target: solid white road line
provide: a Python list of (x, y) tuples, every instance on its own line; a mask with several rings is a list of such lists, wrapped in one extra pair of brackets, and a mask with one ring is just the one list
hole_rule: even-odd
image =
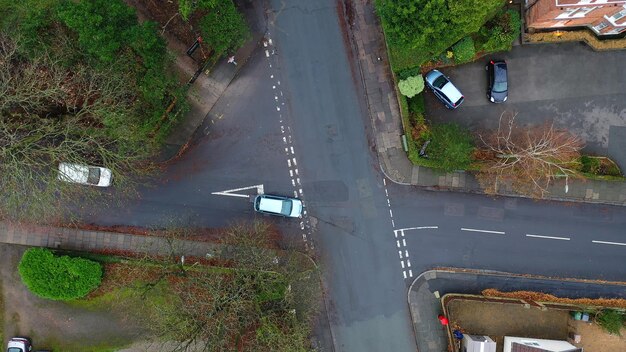
[(398, 231), (414, 230), (429, 229), (438, 229), (438, 226), (423, 226), (421, 227), (416, 227), (406, 228), (395, 230)]
[(526, 237), (539, 238), (545, 239), (564, 240), (568, 241), (571, 239), (568, 237), (564, 237), (548, 236), (536, 235), (530, 234), (526, 234)]
[(616, 245), (622, 246), (626, 246), (626, 243), (614, 242), (600, 241), (592, 240), (593, 243), (599, 244)]
[(497, 231), (485, 230), (466, 228), (461, 228), (462, 231), (476, 232), (493, 234), (497, 234), (504, 235), (505, 233), (506, 232)]

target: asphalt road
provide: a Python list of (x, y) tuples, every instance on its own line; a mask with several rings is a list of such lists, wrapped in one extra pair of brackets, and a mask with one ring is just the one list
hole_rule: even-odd
[[(622, 265), (626, 260), (626, 208), (579, 203), (541, 202), (519, 198), (489, 198), (484, 196), (443, 192), (427, 192), (394, 185), (389, 190), (399, 235), (406, 240), (414, 275), (434, 267), (455, 267), (483, 269), (561, 277), (600, 279), (619, 281), (626, 279)], [(400, 231), (402, 228), (422, 228)]]
[[(313, 241), (328, 283), (330, 321), (338, 351), (416, 351), (407, 301), (407, 285), (422, 271), (439, 266), (478, 268), (554, 276), (624, 280), (623, 264), (626, 259), (626, 209), (596, 205), (536, 202), (528, 200), (428, 191), (394, 184), (383, 177), (372, 149), (370, 122), (357, 69), (348, 48), (336, 1), (330, 0), (267, 0), (268, 32), (272, 45), (258, 49), (209, 115), (196, 144), (188, 153), (165, 169), (163, 177), (153, 187), (143, 190), (141, 199), (118, 210), (109, 210), (90, 220), (101, 224), (159, 226), (167, 219), (183, 224), (217, 227), (236, 221), (254, 219), (250, 199), (212, 194), (221, 191), (263, 184), (265, 193), (294, 194), (304, 199), (307, 213), (302, 221), (274, 218), (286, 235)], [(258, 189), (252, 188), (242, 192), (253, 196)]]
[[(170, 224), (221, 227), (240, 220), (248, 220), (255, 217), (251, 200), (258, 192), (256, 185), (263, 185), (263, 192), (294, 196), (284, 154), (280, 120), (276, 112), (275, 95), (270, 81), (268, 64), (263, 50), (259, 47), (222, 96), (197, 132), (197, 140), (182, 157), (164, 166), (162, 175), (140, 190), (141, 198), (116, 209), (109, 209), (89, 218), (89, 221), (103, 225), (162, 226)], [(248, 198), (212, 194), (246, 187), (252, 188), (231, 193), (252, 197)]]

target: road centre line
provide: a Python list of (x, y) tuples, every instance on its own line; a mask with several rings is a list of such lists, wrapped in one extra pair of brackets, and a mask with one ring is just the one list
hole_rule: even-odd
[[(278, 113), (280, 130), (287, 157), (288, 170), (293, 188), (294, 198), (304, 199), (304, 195), (302, 190), (300, 176), (297, 167), (296, 155), (293, 143), (292, 132), (291, 127), (288, 123), (284, 123), (282, 114), (281, 107), (285, 106), (285, 102), (281, 101), (284, 96), (283, 92), (280, 88), (281, 82), (278, 79), (272, 87), (274, 91), (274, 98), (276, 110)], [(303, 209), (300, 224), (300, 228), (302, 231), (302, 236), (304, 243), (306, 249), (314, 249), (314, 245), (313, 241), (309, 241), (309, 238), (312, 234), (309, 220), (306, 209)], [(265, 50), (269, 68), (272, 69), (272, 59), (268, 50)], [(269, 39), (263, 43), (265, 47), (272, 44), (272, 40)], [(270, 69), (270, 79), (275, 79), (274, 73)], [(271, 54), (274, 55), (276, 51), (272, 50)]]
[(496, 234), (505, 235), (505, 232), (488, 230), (484, 230), (467, 228), (461, 228), (462, 231), (474, 232), (487, 233), (492, 234)]
[(600, 244), (615, 245), (622, 246), (626, 246), (626, 243), (617, 242), (613, 242), (603, 241), (592, 240), (593, 243)]
[(568, 237), (564, 237), (550, 236), (536, 235), (530, 234), (526, 234), (526, 237), (537, 238), (545, 239), (564, 240), (568, 241), (571, 239)]

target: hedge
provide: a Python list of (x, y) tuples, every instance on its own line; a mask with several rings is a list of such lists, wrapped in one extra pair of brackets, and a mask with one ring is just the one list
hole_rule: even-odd
[(55, 300), (71, 300), (83, 297), (100, 285), (102, 276), (102, 269), (100, 264), (87, 259), (64, 256), (55, 256), (50, 250), (42, 248), (31, 248), (24, 253), (18, 267), (19, 273), (24, 283), (31, 292), (40, 297)]
[(455, 62), (458, 64), (467, 62), (472, 61), (476, 54), (474, 42), (472, 38), (469, 36), (462, 39), (453, 46), (452, 50), (454, 54)]

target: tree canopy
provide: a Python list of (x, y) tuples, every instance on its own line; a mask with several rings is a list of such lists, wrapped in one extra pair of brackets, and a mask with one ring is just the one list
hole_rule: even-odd
[[(121, 195), (130, 194), (138, 176), (146, 173), (150, 168), (147, 160), (157, 149), (169, 126), (170, 120), (162, 128), (166, 107), (178, 92), (178, 84), (169, 72), (170, 59), (167, 54), (164, 40), (158, 35), (154, 22), (138, 23), (134, 10), (120, 0), (104, 1), (26, 0), (22, 2), (0, 2), (0, 9), (10, 14), (0, 19), (0, 181), (0, 187), (8, 191), (0, 193), (0, 216), (19, 220), (42, 221), (56, 220), (73, 203), (80, 201), (88, 210), (90, 202), (98, 202), (100, 208), (122, 199)], [(57, 166), (61, 162), (108, 167), (112, 172), (117, 193), (113, 196), (93, 188), (64, 183), (58, 179)]]
[(376, 8), (384, 27), (387, 40), (391, 44), (392, 54), (398, 50), (409, 53), (412, 48), (418, 51), (415, 55), (427, 58), (434, 54), (438, 54), (464, 37), (478, 31), (483, 24), (497, 13), (504, 4), (505, 0), (376, 0)]

